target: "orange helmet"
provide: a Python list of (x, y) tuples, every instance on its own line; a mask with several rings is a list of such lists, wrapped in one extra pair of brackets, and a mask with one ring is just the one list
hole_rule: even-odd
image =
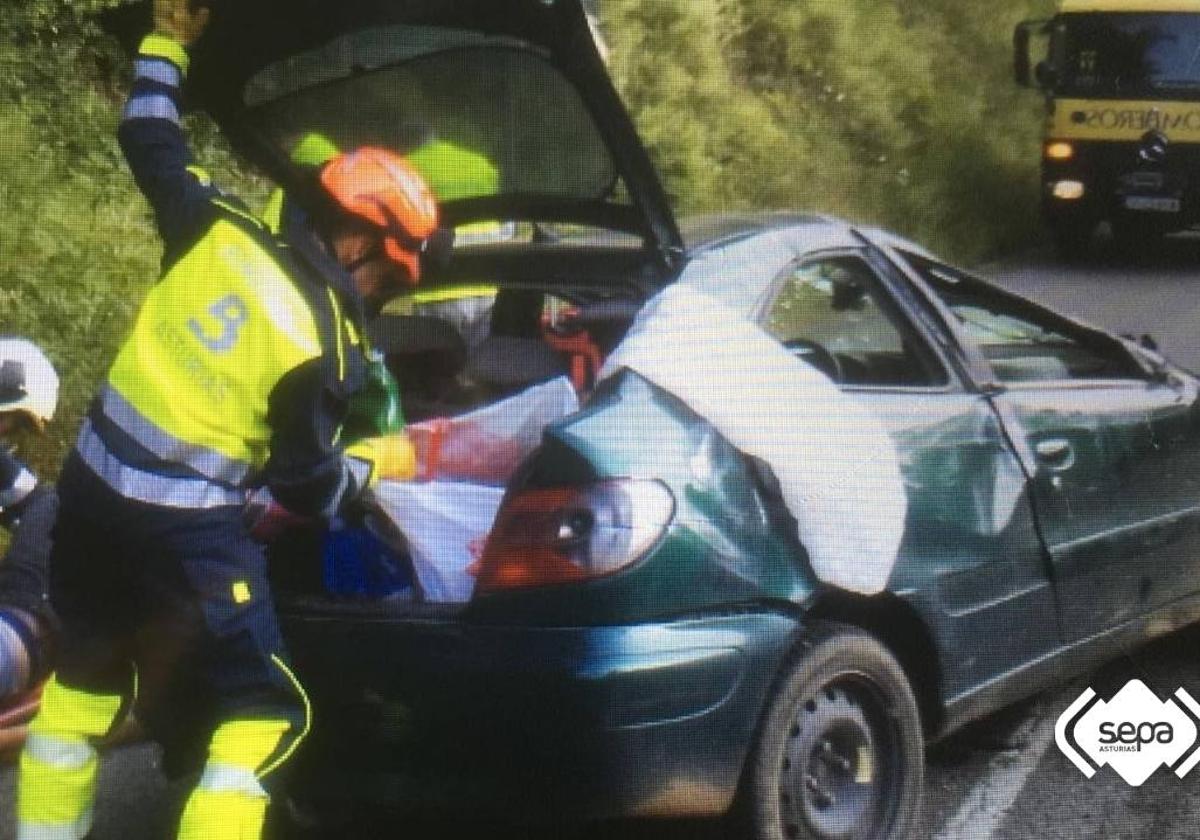
[(342, 209), (373, 224), (384, 232), (384, 250), (387, 257), (407, 269), (410, 280), (415, 284), (420, 278), (421, 256), (440, 243), (438, 207), (434, 195), (418, 171), (400, 155), (382, 148), (364, 147), (334, 156), (321, 171), (320, 181)]

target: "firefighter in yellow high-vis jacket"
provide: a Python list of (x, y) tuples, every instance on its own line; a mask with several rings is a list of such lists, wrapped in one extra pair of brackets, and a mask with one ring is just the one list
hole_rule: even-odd
[(50, 599), (63, 626), (56, 664), (21, 758), (17, 814), (20, 840), (77, 840), (88, 831), (97, 764), (93, 741), (106, 733), (136, 694), (140, 722), (169, 752), (200, 740), (207, 746), (204, 769), (182, 815), (180, 838), (212, 840), (259, 837), (273, 781), (311, 724), (311, 709), (286, 655), (270, 596), (263, 552), (245, 521), (246, 497), (256, 487), (269, 491), (277, 504), (303, 517), (341, 515), (379, 478), (408, 478), (415, 470), (412, 447), (403, 434), (380, 435), (343, 447), (353, 401), (371, 375), (362, 321), (390, 297), (419, 279), (424, 255), (446, 244), (433, 195), (417, 171), (401, 157), (377, 148), (340, 153), (319, 168), (324, 206), (288, 209), (277, 234), (213, 185), (194, 164), (179, 122), (180, 86), (189, 66), (187, 48), (206, 26), (208, 11), (185, 0), (155, 0), (155, 31), (143, 41), (119, 136), (134, 177), (152, 205), (164, 244), (164, 275), (148, 296), (91, 409), (59, 478), (60, 507), (51, 560)]

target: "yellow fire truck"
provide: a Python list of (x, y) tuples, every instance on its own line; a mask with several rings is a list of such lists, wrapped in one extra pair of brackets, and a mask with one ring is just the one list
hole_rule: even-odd
[(1017, 83), (1044, 91), (1047, 110), (1042, 151), (1042, 212), (1060, 248), (1070, 254), (1085, 248), (1099, 222), (1109, 221), (1115, 237), (1132, 245), (1200, 222), (1200, 0), (1063, 0), (1052, 19), (1024, 21), (1014, 32), (1014, 66)]

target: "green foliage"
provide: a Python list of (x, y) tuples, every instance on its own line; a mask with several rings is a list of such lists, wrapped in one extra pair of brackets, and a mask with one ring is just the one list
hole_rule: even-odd
[(49, 437), (22, 452), (42, 474), (52, 474), (145, 284), (154, 275), (153, 234), (145, 212), (128, 185), (114, 135), (119, 100), (115, 80), (119, 58), (113, 48), (99, 40), (87, 14), (102, 5), (94, 0), (69, 4), (60, 0), (27, 0), (0, 10), (0, 170), (0, 330), (25, 335), (45, 347), (63, 378), (60, 418)]
[(1039, 100), (1015, 87), (1011, 79), (1011, 30), (1020, 19), (1050, 13), (1050, 0), (902, 0), (893, 4), (869, 0), (601, 0), (598, 7), (612, 54), (612, 72), (682, 212), (707, 212), (749, 207), (812, 209), (891, 227), (957, 258), (975, 259), (1036, 237)]
[[(157, 276), (160, 248), (148, 206), (135, 187), (117, 145), (115, 131), (131, 68), (116, 46), (98, 31), (96, 12), (118, 4), (112, 0), (6, 0), (0, 6), (0, 232), (0, 332), (24, 335), (45, 348), (63, 378), (59, 412), (47, 438), (23, 440), (22, 454), (41, 475), (53, 477), (89, 401), (129, 327), (141, 297)], [(221, 179), (244, 186), (251, 182), (226, 149), (216, 144), (216, 132), (209, 123), (195, 119), (189, 127), (201, 161)], [(262, 195), (262, 184), (253, 183), (253, 194)]]

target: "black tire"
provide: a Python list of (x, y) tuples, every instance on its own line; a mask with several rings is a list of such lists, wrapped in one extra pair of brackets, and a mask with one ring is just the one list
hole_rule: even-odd
[(739, 803), (734, 815), (740, 837), (756, 840), (901, 840), (912, 836), (921, 808), (924, 768), (924, 740), (918, 708), (904, 671), (886, 648), (869, 634), (847, 626), (827, 625), (817, 630), (783, 668), (768, 703), (746, 770)]

